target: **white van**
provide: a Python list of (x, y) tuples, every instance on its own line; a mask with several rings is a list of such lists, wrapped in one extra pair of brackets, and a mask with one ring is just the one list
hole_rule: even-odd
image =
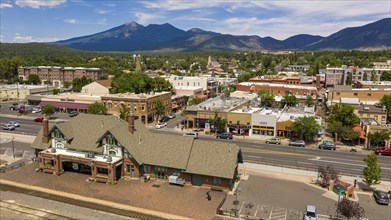
[(303, 220), (317, 220), (317, 218), (316, 207), (312, 205), (307, 205), (306, 210), (304, 213), (304, 215)]
[(185, 136), (189, 136), (195, 138), (193, 139), (198, 139), (199, 137), (197, 132), (189, 132), (182, 135)]

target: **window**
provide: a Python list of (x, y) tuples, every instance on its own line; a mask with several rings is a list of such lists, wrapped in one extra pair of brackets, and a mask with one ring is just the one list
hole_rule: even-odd
[(378, 116), (376, 114), (374, 117), (375, 118), (373, 119), (377, 121), (378, 120)]
[(117, 102), (114, 103), (114, 108), (117, 109)]
[(62, 133), (57, 129), (54, 129), (51, 134), (51, 137), (54, 138), (59, 138), (63, 139), (64, 137)]
[(340, 92), (335, 93), (338, 95), (340, 95)]
[(356, 96), (359, 94), (355, 93), (352, 95)]
[(136, 109), (137, 111), (137, 104), (136, 103), (133, 105), (135, 111)]
[(385, 121), (386, 119), (385, 115), (384, 117), (383, 115), (381, 118), (382, 121)]
[(367, 93), (367, 96), (371, 96), (371, 93)]
[(217, 177), (213, 177), (213, 184), (216, 185), (221, 185), (221, 178)]
[(145, 106), (146, 105), (142, 104), (141, 109), (143, 112), (145, 110)]
[(145, 173), (150, 173), (151, 169), (150, 165), (145, 165), (143, 166), (144, 172)]

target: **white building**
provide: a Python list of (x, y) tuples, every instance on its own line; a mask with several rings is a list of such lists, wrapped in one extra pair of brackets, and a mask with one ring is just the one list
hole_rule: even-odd
[(204, 91), (207, 90), (216, 90), (217, 86), (217, 81), (212, 77), (197, 77), (177, 76), (169, 76), (171, 77), (166, 77), (166, 81), (167, 80), (171, 83), (173, 87), (182, 86), (198, 86), (202, 87)]

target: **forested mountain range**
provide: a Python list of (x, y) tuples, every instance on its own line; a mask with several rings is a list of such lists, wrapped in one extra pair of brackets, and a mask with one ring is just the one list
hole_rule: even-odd
[(350, 27), (339, 31), (326, 37), (303, 34), (296, 35), (283, 40), (278, 40), (271, 37), (247, 36), (244, 35), (240, 36), (217, 33), (196, 28), (185, 31), (177, 28), (168, 23), (160, 25), (154, 24), (144, 26), (134, 22), (127, 23), (102, 32), (90, 35), (73, 38), (56, 42), (54, 44), (87, 51), (120, 51), (124, 52), (145, 51), (159, 51), (174, 52), (212, 50), (244, 50), (248, 51), (263, 50), (297, 50), (312, 51), (329, 49), (330, 50), (363, 49), (377, 48), (378, 49), (387, 49), (391, 48), (391, 18), (387, 18), (359, 27)]

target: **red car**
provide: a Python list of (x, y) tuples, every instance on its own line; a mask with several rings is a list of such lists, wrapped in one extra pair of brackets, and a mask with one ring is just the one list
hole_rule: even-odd
[(380, 155), (390, 155), (391, 157), (391, 148), (387, 148), (383, 149), (377, 149), (375, 150), (375, 154)]
[(41, 122), (42, 124), (43, 118), (41, 117), (39, 118), (35, 118), (34, 121), (37, 122)]

